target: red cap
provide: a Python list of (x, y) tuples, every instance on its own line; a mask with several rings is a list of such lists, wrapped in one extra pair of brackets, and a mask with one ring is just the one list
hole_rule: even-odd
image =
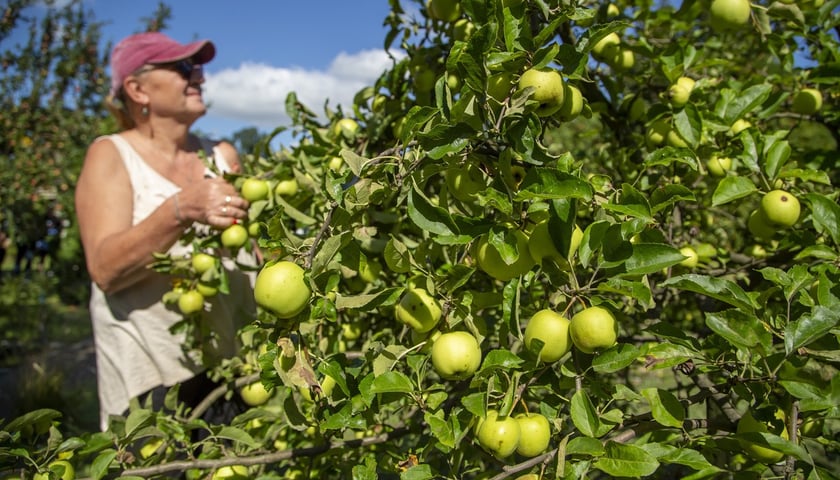
[(161, 32), (147, 32), (129, 36), (118, 43), (114, 48), (111, 55), (111, 94), (114, 95), (121, 89), (124, 79), (144, 65), (167, 64), (190, 58), (196, 64), (205, 64), (215, 57), (215, 46), (210, 40), (201, 40), (185, 44), (179, 43)]

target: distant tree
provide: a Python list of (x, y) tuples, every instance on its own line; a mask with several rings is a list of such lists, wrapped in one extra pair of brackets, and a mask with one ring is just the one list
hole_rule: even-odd
[(261, 138), (265, 136), (265, 134), (260, 132), (256, 127), (246, 127), (233, 133), (232, 138), (232, 142), (242, 154), (248, 153), (252, 152)]

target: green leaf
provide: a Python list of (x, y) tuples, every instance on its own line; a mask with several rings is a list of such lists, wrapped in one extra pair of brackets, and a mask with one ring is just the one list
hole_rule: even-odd
[(107, 449), (109, 450), (102, 451), (93, 461), (90, 468), (90, 474), (93, 479), (98, 480), (103, 478), (107, 473), (108, 475), (109, 468), (117, 456), (117, 451), (113, 449)]
[(457, 229), (449, 214), (446, 210), (431, 203), (420, 190), (415, 181), (413, 184), (408, 196), (408, 214), (412, 221), (421, 229), (440, 235), (453, 235), (457, 233)]
[(715, 278), (709, 276), (697, 274), (685, 274), (667, 280), (660, 285), (664, 287), (672, 287), (705, 295), (753, 313), (758, 306), (753, 298), (752, 298), (739, 286), (735, 283), (727, 279)]
[(653, 213), (657, 213), (681, 201), (696, 201), (696, 197), (692, 190), (680, 184), (669, 184), (667, 185), (658, 187), (652, 192), (650, 201)]
[(665, 390), (654, 388), (646, 388), (640, 392), (647, 400), (651, 408), (651, 413), (655, 421), (660, 424), (667, 427), (682, 428), (683, 422), (685, 418), (685, 409), (678, 399), (671, 393)]
[(125, 436), (130, 439), (136, 432), (148, 426), (153, 424), (155, 418), (154, 414), (151, 410), (139, 409), (130, 412), (126, 420), (125, 427)]
[(517, 368), (525, 361), (507, 349), (495, 349), (488, 352), (483, 361), (481, 367), (477, 373), (479, 375), (490, 374), (494, 371), (500, 369), (504, 371), (509, 371)]
[(438, 478), (431, 470), (431, 465), (427, 464), (418, 464), (400, 473), (400, 480), (426, 480)]
[(814, 193), (805, 194), (805, 199), (810, 203), (813, 222), (818, 232), (822, 233), (826, 233), (831, 237), (835, 244), (840, 244), (840, 205), (828, 198), (822, 195)]
[(777, 176), (782, 167), (789, 159), (791, 152), (791, 148), (787, 140), (780, 140), (772, 144), (767, 152), (765, 157), (764, 168), (765, 172), (770, 180), (774, 180)]
[(432, 433), (440, 443), (447, 447), (452, 448), (456, 447), (455, 443), (454, 434), (450, 425), (445, 417), (445, 412), (442, 410), (438, 410), (433, 413), (429, 411), (425, 412), (424, 416), (425, 422), (429, 427)]
[(730, 309), (712, 313), (707, 311), (705, 322), (710, 329), (733, 345), (742, 348), (747, 349), (761, 345), (767, 348), (772, 344), (772, 336), (763, 326), (760, 321), (755, 315), (736, 309)]
[(639, 243), (632, 245), (632, 254), (624, 263), (625, 273), (629, 275), (644, 275), (659, 272), (666, 268), (677, 264), (686, 258), (677, 249), (668, 245), (655, 243)]
[(252, 448), (258, 448), (261, 444), (257, 441), (249, 434), (242, 429), (230, 426), (223, 426), (221, 430), (216, 435), (216, 437), (234, 441)]
[(587, 455), (595, 457), (604, 455), (606, 451), (601, 441), (597, 439), (589, 437), (577, 437), (570, 439), (566, 446), (566, 455)]
[(371, 388), (371, 393), (379, 394), (384, 393), (410, 393), (414, 390), (414, 386), (409, 378), (405, 375), (399, 372), (393, 371), (389, 371), (377, 376), (373, 381)]
[(787, 354), (790, 354), (800, 347), (803, 347), (817, 340), (831, 331), (840, 321), (840, 312), (823, 306), (816, 306), (813, 310), (811, 314), (801, 316), (798, 320), (788, 323), (785, 329), (785, 349)]
[(577, 390), (572, 398), (570, 410), (573, 423), (580, 433), (588, 437), (596, 437), (599, 431), (601, 426), (599, 418), (594, 406), (587, 394), (584, 390)]
[(615, 277), (611, 277), (605, 282), (600, 283), (597, 288), (598, 292), (613, 293), (623, 295), (638, 301), (640, 305), (647, 309), (655, 306), (653, 299), (653, 295), (649, 286), (646, 282), (640, 281), (633, 281)]
[(725, 204), (741, 198), (746, 197), (757, 191), (755, 184), (749, 178), (738, 176), (727, 176), (720, 181), (715, 190), (712, 197), (712, 205), (717, 206)]
[(743, 117), (748, 113), (761, 106), (769, 96), (774, 86), (768, 83), (764, 83), (750, 87), (729, 97), (728, 102), (723, 105), (716, 105), (716, 112), (724, 121), (727, 125), (731, 125), (736, 120)]
[(667, 454), (658, 457), (659, 461), (668, 464), (676, 464), (683, 465), (698, 471), (709, 471), (719, 472), (721, 469), (711, 464), (699, 451), (689, 448), (675, 448)]
[(599, 373), (613, 373), (623, 369), (632, 364), (641, 353), (640, 349), (632, 344), (620, 343), (614, 347), (602, 352), (592, 360), (592, 366), (594, 370)]
[(579, 198), (589, 201), (593, 195), (593, 190), (589, 183), (577, 177), (551, 168), (535, 167), (528, 170), (515, 196), (515, 200), (532, 200), (541, 199), (545, 200), (558, 199)]
[(649, 453), (641, 448), (634, 445), (626, 444), (622, 444), (610, 441), (605, 446), (605, 455), (599, 458), (594, 462), (593, 466), (607, 474), (614, 477), (643, 477), (653, 474), (659, 467), (659, 462)]
[(368, 294), (354, 295), (337, 295), (335, 303), (336, 307), (340, 310), (351, 309), (360, 309), (365, 310), (381, 306), (390, 306), (397, 303), (405, 289), (402, 287), (393, 287), (391, 288), (386, 288), (378, 292)]

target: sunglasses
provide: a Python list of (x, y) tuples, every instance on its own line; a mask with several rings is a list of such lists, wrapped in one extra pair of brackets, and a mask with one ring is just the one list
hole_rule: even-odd
[(156, 65), (150, 65), (142, 68), (136, 72), (137, 74), (159, 69), (164, 69), (173, 71), (177, 73), (185, 80), (189, 81), (193, 76), (194, 72), (197, 72), (199, 77), (203, 76), (203, 67), (199, 64), (194, 64), (188, 60), (181, 60), (173, 63)]

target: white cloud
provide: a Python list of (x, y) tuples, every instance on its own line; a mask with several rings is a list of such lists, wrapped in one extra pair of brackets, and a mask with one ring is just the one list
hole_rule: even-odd
[(210, 105), (208, 117), (213, 117), (240, 120), (248, 124), (269, 129), (290, 123), (285, 110), (285, 99), (290, 92), (295, 92), (301, 102), (314, 112), (321, 114), (326, 100), (332, 109), (340, 104), (348, 110), (356, 93), (366, 86), (370, 86), (392, 64), (392, 60), (384, 50), (367, 50), (350, 54), (343, 52), (338, 55), (325, 70), (314, 70), (292, 67), (280, 67), (259, 63), (243, 63), (238, 68), (206, 73), (205, 99)]

